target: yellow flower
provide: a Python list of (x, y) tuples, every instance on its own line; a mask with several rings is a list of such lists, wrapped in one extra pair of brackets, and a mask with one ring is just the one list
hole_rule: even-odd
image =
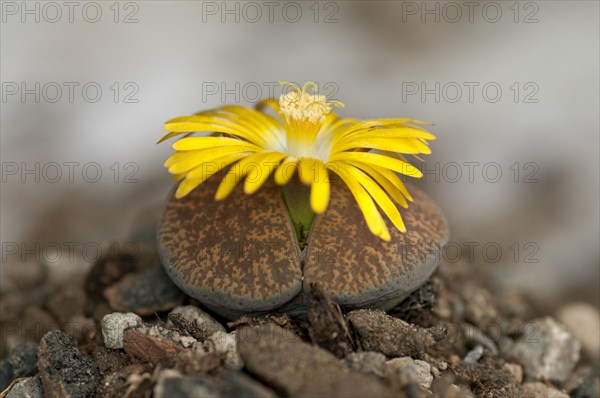
[[(256, 110), (238, 106), (226, 106), (189, 116), (178, 117), (167, 122), (164, 127), (168, 132), (159, 142), (181, 134), (186, 134), (172, 145), (176, 152), (165, 163), (165, 167), (181, 181), (176, 192), (177, 199), (183, 197), (218, 171), (233, 164), (217, 189), (215, 200), (225, 199), (244, 178), (244, 192), (251, 195), (262, 186), (273, 172), (276, 183), (283, 186), (289, 183), (297, 170), (301, 182), (310, 186), (310, 206), (316, 214), (326, 211), (330, 194), (328, 172), (335, 173), (346, 184), (356, 200), (371, 232), (385, 240), (390, 240), (390, 233), (379, 211), (378, 206), (401, 232), (406, 230), (395, 202), (406, 209), (412, 198), (397, 173), (420, 178), (422, 173), (406, 161), (402, 154), (418, 155), (431, 153), (427, 140), (434, 140), (435, 136), (416, 125), (429, 123), (404, 118), (361, 120), (339, 118), (332, 111), (332, 106), (344, 106), (337, 101), (327, 102), (325, 96), (316, 94), (317, 86), (310, 81), (301, 89), (290, 83), (281, 83), (292, 86), (292, 91), (281, 95), (278, 102), (272, 99), (259, 102)], [(211, 135), (189, 137), (193, 132), (215, 132)], [(281, 120), (264, 111), (266, 107), (272, 108)], [(256, 169), (256, 176), (248, 176)], [(314, 94), (308, 94), (312, 87)]]

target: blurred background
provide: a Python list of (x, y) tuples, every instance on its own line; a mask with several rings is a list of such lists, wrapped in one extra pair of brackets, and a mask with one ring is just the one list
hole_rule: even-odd
[(97, 249), (128, 236), (131, 224), (146, 209), (160, 209), (173, 183), (162, 164), (171, 151), (169, 144), (155, 145), (163, 133), (161, 124), (170, 118), (227, 103), (249, 105), (280, 92), (275, 83), (280, 80), (302, 83), (310, 80), (320, 83), (321, 93), (346, 103), (341, 115), (363, 118), (408, 117), (434, 122), (433, 132), (438, 136), (424, 165), (425, 178), (420, 182), (445, 212), (453, 235), (445, 256), (447, 264), (462, 261), (484, 269), (498, 290), (521, 289), (549, 311), (567, 300), (582, 300), (598, 306), (599, 268), (599, 3), (587, 1), (404, 2), (398, 1), (219, 2), (181, 1), (48, 3), (2, 1), (1, 38), (2, 115), (0, 124), (2, 168), (1, 211), (2, 271), (36, 261), (86, 268), (97, 256)]

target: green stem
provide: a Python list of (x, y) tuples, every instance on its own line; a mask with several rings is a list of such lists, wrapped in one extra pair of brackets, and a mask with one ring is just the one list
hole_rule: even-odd
[(282, 187), (283, 197), (292, 220), (300, 248), (303, 249), (307, 241), (309, 231), (315, 215), (310, 206), (310, 187), (303, 184), (299, 181), (294, 179), (289, 183)]

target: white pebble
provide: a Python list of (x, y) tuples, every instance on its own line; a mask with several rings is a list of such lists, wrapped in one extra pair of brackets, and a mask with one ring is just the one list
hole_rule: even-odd
[(115, 313), (108, 314), (104, 316), (101, 323), (104, 342), (107, 348), (116, 349), (123, 348), (123, 336), (125, 329), (142, 325), (142, 319), (137, 314), (131, 313), (123, 313), (113, 312)]

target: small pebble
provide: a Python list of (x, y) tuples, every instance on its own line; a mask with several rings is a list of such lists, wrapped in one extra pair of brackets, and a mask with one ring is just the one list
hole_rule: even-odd
[(237, 330), (239, 350), (248, 372), (278, 391), (280, 396), (309, 397), (340, 397), (349, 398), (353, 397), (362, 398), (389, 397), (393, 395), (392, 391), (378, 378), (348, 368), (331, 353), (317, 346), (306, 343), (292, 333), (273, 324), (265, 324), (255, 327), (245, 327)]
[(421, 354), (434, 345), (436, 341), (430, 331), (408, 323), (400, 319), (389, 316), (385, 312), (377, 310), (357, 310), (351, 312), (347, 315), (347, 319), (354, 329), (357, 335), (361, 345), (365, 350), (376, 351), (391, 357), (414, 356)]
[(569, 398), (569, 395), (564, 392), (546, 384), (539, 382), (529, 382), (521, 385), (521, 398)]
[(170, 323), (175, 323), (173, 317), (176, 314), (180, 315), (184, 322), (179, 323), (175, 325), (186, 330), (183, 330), (199, 340), (203, 340), (217, 332), (226, 332), (225, 328), (211, 316), (197, 307), (192, 305), (187, 305), (185, 306), (179, 306), (173, 309), (169, 314), (169, 321), (166, 326), (169, 327)]
[(586, 303), (578, 302), (574, 302), (566, 305), (559, 310), (557, 314), (557, 319), (581, 342), (583, 351), (598, 365), (600, 361), (600, 316), (598, 310), (593, 306)]
[(170, 340), (148, 335), (138, 330), (133, 329), (129, 329), (124, 332), (123, 341), (123, 347), (125, 351), (131, 359), (149, 363), (156, 364), (167, 358), (173, 357), (184, 348)]
[(410, 357), (406, 356), (405, 357), (395, 358), (386, 362), (386, 366), (399, 370), (400, 372), (399, 376), (403, 379), (400, 384), (418, 384), (426, 390), (430, 388), (433, 380), (433, 376), (431, 373), (431, 367), (429, 363), (419, 360), (414, 360)]
[(99, 383), (99, 372), (96, 364), (90, 356), (80, 351), (75, 340), (61, 331), (52, 331), (45, 334), (40, 343), (38, 357), (38, 367), (45, 396), (52, 397), (71, 397), (75, 398), (84, 397), (94, 397)]
[(495, 343), (486, 335), (482, 332), (476, 327), (468, 323), (463, 322), (461, 325), (461, 330), (466, 341), (472, 343), (479, 345), (489, 350), (491, 354), (496, 355), (498, 354), (498, 349)]
[(0, 391), (2, 391), (8, 387), (14, 378), (13, 375), (13, 369), (8, 359), (2, 359), (0, 362)]
[(477, 363), (482, 356), (484, 351), (483, 346), (479, 345), (477, 345), (467, 354), (463, 360), (466, 363)]
[(207, 338), (202, 344), (202, 348), (204, 352), (211, 353), (215, 352), (223, 354), (225, 357), (224, 365), (228, 368), (234, 370), (238, 370), (243, 368), (244, 364), (238, 352), (238, 349), (235, 332), (229, 333), (219, 331)]
[(550, 317), (545, 317), (528, 323), (531, 333), (521, 338), (513, 347), (512, 354), (518, 357), (525, 373), (528, 378), (538, 380), (554, 380), (560, 382), (566, 381), (569, 377), (580, 357), (580, 350), (581, 344), (560, 324)]
[(125, 330), (123, 337), (123, 347), (126, 353), (132, 358), (155, 364), (166, 358), (175, 356), (179, 351), (191, 347), (198, 342), (193, 337), (181, 334), (175, 330), (165, 328), (157, 325), (132, 328)]
[(43, 398), (43, 390), (39, 375), (34, 377), (30, 377), (14, 385), (6, 396), (6, 398)]
[(600, 370), (597, 368), (589, 370), (588, 372), (582, 374), (581, 382), (574, 389), (570, 390), (566, 388), (570, 393), (573, 398), (592, 398), (600, 397)]
[(374, 374), (379, 376), (383, 375), (385, 367), (386, 357), (382, 354), (378, 352), (368, 351), (363, 351), (361, 352), (351, 353), (345, 357), (344, 362), (349, 368), (359, 371), (363, 373)]
[(106, 348), (117, 349), (123, 348), (123, 334), (125, 329), (142, 325), (142, 319), (137, 314), (131, 313), (122, 313), (114, 312), (103, 317), (101, 324), (102, 326), (102, 334)]
[(433, 380), (433, 376), (431, 372), (431, 368), (430, 364), (424, 361), (416, 359), (418, 360), (414, 360), (415, 365), (419, 379), (419, 383), (423, 388), (428, 389), (430, 388)]
[(522, 383), (523, 379), (523, 370), (521, 366), (517, 364), (507, 363), (506, 362), (503, 366), (503, 370), (504, 369), (511, 373), (517, 381), (518, 383)]
[(31, 342), (23, 342), (16, 346), (12, 353), (9, 355), (8, 360), (12, 366), (14, 378), (21, 378), (34, 376), (37, 372), (38, 350), (38, 344)]
[(113, 309), (118, 311), (127, 312), (134, 312), (141, 316), (152, 315), (156, 312), (168, 311), (181, 304), (184, 298), (184, 294), (171, 280), (167, 275), (162, 267), (155, 267), (136, 273), (128, 274), (121, 279), (116, 283), (104, 291), (104, 295)]
[(203, 374), (183, 375), (176, 371), (167, 369), (160, 372), (158, 379), (153, 391), (153, 397), (158, 398), (187, 397), (250, 397), (273, 398), (277, 396), (274, 392), (265, 387), (245, 374), (237, 372), (220, 372), (216, 375)]

